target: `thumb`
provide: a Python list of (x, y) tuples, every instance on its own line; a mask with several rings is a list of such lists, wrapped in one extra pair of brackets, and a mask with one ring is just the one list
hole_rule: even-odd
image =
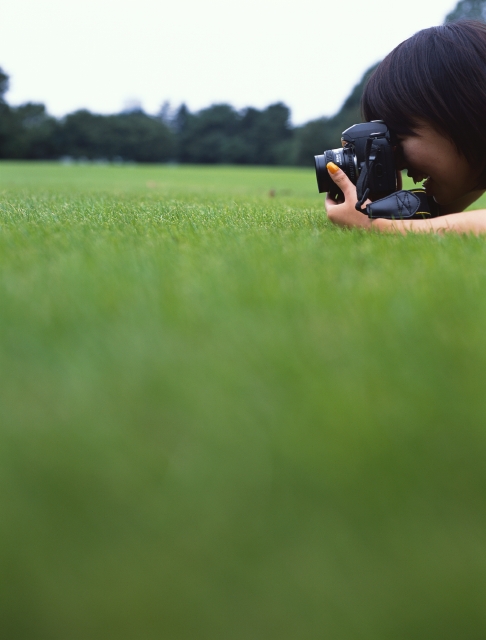
[(346, 174), (333, 162), (329, 162), (326, 166), (330, 176), (336, 185), (340, 188), (343, 193), (345, 197), (351, 196), (355, 197), (356, 187), (350, 180)]

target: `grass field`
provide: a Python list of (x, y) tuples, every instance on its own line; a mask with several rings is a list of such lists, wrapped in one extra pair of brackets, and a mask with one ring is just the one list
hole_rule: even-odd
[(391, 237), (339, 230), (327, 224), (312, 170), (113, 166), (1, 163), (0, 180), (0, 637), (6, 640), (436, 640), (483, 640), (486, 632), (486, 240), (470, 237)]

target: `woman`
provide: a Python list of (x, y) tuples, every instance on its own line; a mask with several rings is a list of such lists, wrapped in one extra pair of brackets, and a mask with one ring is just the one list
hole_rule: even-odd
[(472, 21), (463, 21), (420, 31), (393, 50), (378, 67), (364, 90), (362, 105), (365, 121), (382, 119), (396, 135), (399, 143), (397, 151), (399, 169), (406, 169), (415, 182), (425, 181), (424, 187), (440, 206), (441, 216), (428, 220), (371, 220), (354, 208), (357, 200), (356, 188), (342, 171), (332, 162), (327, 165), (329, 173), (344, 195), (344, 201), (337, 203), (328, 196), (326, 206), (329, 219), (338, 225), (387, 232), (431, 232), (486, 233), (486, 210), (464, 211), (467, 207), (478, 199), (486, 189), (486, 24)]

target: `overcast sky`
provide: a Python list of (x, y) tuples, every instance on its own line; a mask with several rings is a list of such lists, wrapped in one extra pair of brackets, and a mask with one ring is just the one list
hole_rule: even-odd
[(101, 113), (117, 112), (138, 100), (146, 111), (155, 114), (166, 99), (175, 105), (185, 102), (192, 111), (214, 103), (227, 102), (238, 108), (250, 105), (260, 108), (282, 100), (292, 109), (292, 121), (297, 124), (322, 115), (333, 115), (367, 68), (384, 57), (394, 46), (420, 29), (442, 23), (446, 14), (456, 5), (456, 0), (409, 0), (401, 3), (383, 0), (180, 0), (0, 0), (0, 66), (11, 76), (11, 88), (7, 98), (11, 105), (33, 100), (45, 103), (52, 114), (59, 116), (82, 107)]

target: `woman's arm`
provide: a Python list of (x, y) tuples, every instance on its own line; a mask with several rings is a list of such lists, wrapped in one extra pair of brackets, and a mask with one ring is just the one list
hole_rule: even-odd
[(344, 194), (344, 202), (337, 203), (331, 199), (326, 198), (326, 206), (328, 217), (332, 222), (341, 226), (362, 228), (368, 230), (376, 230), (381, 232), (400, 233), (406, 234), (410, 232), (423, 233), (443, 233), (448, 232), (481, 234), (486, 232), (486, 210), (465, 211), (459, 212), (463, 208), (470, 205), (482, 195), (482, 191), (472, 192), (458, 202), (446, 209), (448, 214), (433, 219), (399, 220), (377, 219), (371, 220), (365, 215), (355, 210), (355, 204), (357, 200), (356, 187), (351, 182), (344, 172), (335, 165), (335, 170), (330, 166), (330, 174), (333, 180)]
[(410, 232), (435, 233), (455, 232), (456, 233), (471, 233), (477, 235), (486, 233), (486, 210), (482, 209), (451, 214), (430, 219), (400, 220), (376, 219), (370, 222), (369, 228), (382, 232), (401, 233), (405, 234)]

